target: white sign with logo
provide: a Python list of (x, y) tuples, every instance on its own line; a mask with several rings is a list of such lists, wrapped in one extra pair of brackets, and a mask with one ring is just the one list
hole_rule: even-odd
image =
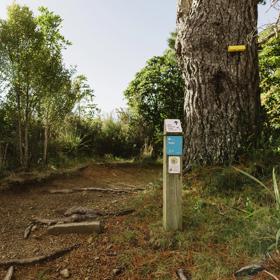
[(181, 123), (179, 119), (166, 119), (165, 122), (165, 132), (168, 133), (182, 133), (182, 128)]
[(180, 174), (181, 172), (181, 158), (178, 156), (170, 156), (168, 159), (168, 173), (173, 174)]

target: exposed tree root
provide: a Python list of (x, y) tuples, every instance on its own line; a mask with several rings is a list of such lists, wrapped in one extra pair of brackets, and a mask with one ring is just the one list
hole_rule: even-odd
[(4, 279), (5, 280), (11, 280), (13, 276), (14, 272), (14, 267), (12, 266), (10, 266), (6, 275)]
[(93, 191), (93, 192), (116, 193), (133, 193), (133, 190), (123, 189), (118, 189), (100, 188), (89, 187), (87, 188), (82, 188), (64, 189), (57, 189), (49, 190), (48, 192), (51, 194), (70, 194), (76, 192), (89, 192)]
[(15, 259), (3, 261), (0, 261), (0, 266), (4, 266), (23, 265), (28, 265), (40, 263), (47, 261), (51, 261), (52, 260), (60, 257), (67, 253), (68, 253), (77, 248), (81, 245), (78, 244), (76, 244), (72, 246), (67, 248), (61, 249), (47, 255), (23, 259)]

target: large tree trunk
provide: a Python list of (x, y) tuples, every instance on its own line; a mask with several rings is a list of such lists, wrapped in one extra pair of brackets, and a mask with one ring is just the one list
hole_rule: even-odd
[[(236, 158), (237, 154), (254, 145), (258, 131), (258, 122), (260, 102), (259, 90), (258, 61), (256, 38), (257, 28), (257, 0), (179, 0), (177, 19), (177, 29), (178, 33), (177, 46), (178, 57), (183, 70), (183, 74), (186, 85), (185, 106), (186, 117), (185, 122), (185, 149), (187, 166), (194, 164), (222, 164), (230, 162)], [(229, 45), (237, 45), (244, 44), (247, 48), (246, 52), (228, 53), (227, 49)]]

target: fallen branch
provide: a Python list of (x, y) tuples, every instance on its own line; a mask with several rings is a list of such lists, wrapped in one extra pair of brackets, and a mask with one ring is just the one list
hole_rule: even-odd
[(125, 189), (116, 189), (102, 188), (98, 188), (91, 187), (87, 188), (74, 188), (75, 191), (88, 191), (105, 192), (122, 193), (132, 193), (132, 191)]
[(178, 269), (176, 272), (176, 274), (180, 280), (191, 280), (191, 276), (189, 275), (190, 274), (186, 275), (184, 270), (182, 269)]
[(106, 216), (122, 216), (130, 214), (136, 211), (134, 210), (136, 209), (127, 209), (119, 210), (111, 212), (104, 212), (97, 210), (81, 207), (73, 207), (69, 209), (63, 214), (66, 216), (75, 215), (73, 214), (80, 215), (87, 215)]
[(264, 267), (261, 265), (257, 264), (253, 264), (253, 265), (246, 266), (240, 269), (234, 273), (235, 277), (241, 277), (252, 276), (256, 275), (261, 272), (264, 271)]
[(12, 266), (10, 266), (6, 275), (4, 279), (5, 280), (11, 280), (13, 276), (14, 272), (14, 267)]
[(90, 187), (86, 188), (82, 188), (64, 189), (57, 189), (49, 190), (48, 192), (51, 194), (70, 194), (76, 192), (103, 192), (108, 193), (106, 192), (117, 193), (133, 193), (133, 191), (132, 190), (122, 189), (117, 189), (103, 188), (99, 188)]
[(66, 254), (79, 247), (80, 245), (78, 244), (73, 245), (73, 246), (59, 250), (56, 251), (50, 254), (41, 256), (23, 259), (15, 259), (3, 261), (0, 261), (0, 266), (4, 266), (23, 265), (27, 265), (45, 262), (46, 261), (50, 261), (54, 259), (58, 258)]

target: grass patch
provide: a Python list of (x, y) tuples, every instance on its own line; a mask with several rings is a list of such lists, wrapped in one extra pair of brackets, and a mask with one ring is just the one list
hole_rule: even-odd
[[(134, 208), (138, 209), (137, 213), (125, 223), (130, 226), (130, 230), (123, 232), (120, 243), (140, 246), (146, 262), (139, 262), (134, 269), (136, 269), (140, 279), (174, 279), (174, 274), (177, 268), (184, 268), (190, 271), (194, 280), (207, 279), (231, 279), (234, 272), (241, 267), (261, 260), (267, 252), (275, 250), (276, 234), (280, 226), (280, 212), (276, 209), (274, 200), (268, 199), (265, 191), (247, 178), (230, 167), (223, 169), (213, 169), (197, 170), (189, 174), (184, 185), (183, 206), (183, 232), (165, 232), (162, 227), (162, 190), (160, 181), (156, 182), (148, 191), (136, 197), (131, 203)], [(175, 252), (177, 257), (170, 258), (168, 264), (162, 257)], [(132, 228), (136, 224), (140, 225)]]

